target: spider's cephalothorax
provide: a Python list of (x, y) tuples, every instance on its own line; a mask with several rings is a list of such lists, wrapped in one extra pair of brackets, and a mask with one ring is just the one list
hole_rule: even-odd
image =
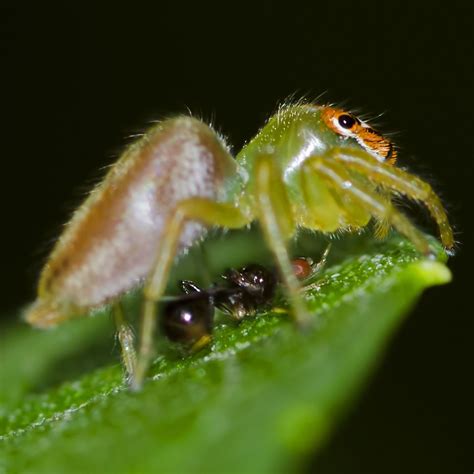
[(156, 303), (163, 294), (175, 256), (198, 240), (209, 225), (224, 228), (242, 228), (257, 220), (277, 265), (292, 306), (292, 314), (298, 323), (307, 322), (307, 317), (287, 250), (287, 244), (299, 227), (330, 233), (342, 231), (353, 232), (365, 227), (372, 219), (377, 223), (377, 234), (382, 237), (391, 226), (408, 238), (425, 255), (430, 254), (429, 241), (404, 214), (393, 205), (392, 197), (402, 195), (424, 204), (439, 227), (442, 243), (448, 251), (454, 246), (453, 234), (444, 209), (438, 197), (425, 181), (395, 166), (396, 150), (390, 141), (354, 115), (333, 107), (299, 103), (281, 108), (233, 160), (223, 140), (206, 124), (191, 117), (179, 117), (158, 123), (128, 148), (73, 216), (56, 245), (41, 275), (37, 299), (26, 315), (27, 322), (39, 327), (52, 326), (79, 313), (85, 314), (96, 307), (108, 302), (118, 303), (121, 295), (145, 280), (143, 309), (138, 357), (135, 361), (132, 333), (116, 309), (117, 319), (125, 364), (133, 388), (141, 387), (152, 353)]

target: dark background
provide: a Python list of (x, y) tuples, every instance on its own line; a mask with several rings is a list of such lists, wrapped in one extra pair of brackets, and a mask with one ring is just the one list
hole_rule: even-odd
[[(466, 296), (471, 285), (473, 234), (473, 97), (472, 93), (473, 7), (468, 3), (402, 5), (360, 2), (333, 2), (333, 6), (314, 0), (303, 3), (287, 1), (284, 8), (266, 0), (245, 8), (242, 4), (177, 3), (174, 8), (163, 2), (86, 7), (3, 4), (0, 9), (1, 131), (1, 227), (2, 249), (0, 314), (13, 314), (18, 306), (33, 298), (37, 274), (62, 224), (101, 172), (97, 170), (113, 161), (131, 134), (141, 131), (148, 121), (187, 109), (212, 121), (227, 135), (237, 151), (255, 132), (280, 101), (293, 93), (314, 97), (325, 91), (324, 101), (341, 101), (375, 115), (384, 112), (382, 129), (399, 131), (397, 141), (402, 148), (400, 162), (430, 181), (441, 195), (448, 208), (460, 242), (457, 255), (449, 262), (455, 278), (451, 285), (428, 290), (395, 339), (381, 368), (326, 450), (311, 466), (316, 472), (471, 472), (474, 468), (472, 410), (473, 395), (467, 382), (472, 376), (472, 309)], [(425, 228), (435, 231), (428, 220), (424, 221)]]

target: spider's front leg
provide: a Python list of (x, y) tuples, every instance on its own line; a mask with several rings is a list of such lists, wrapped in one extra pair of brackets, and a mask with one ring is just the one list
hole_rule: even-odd
[(225, 203), (221, 203), (205, 198), (196, 197), (180, 201), (165, 223), (162, 237), (159, 241), (155, 253), (156, 257), (144, 289), (144, 304), (142, 310), (137, 363), (131, 376), (131, 386), (135, 391), (141, 387), (153, 353), (153, 339), (156, 323), (156, 303), (164, 293), (172, 265), (174, 260), (185, 223), (191, 220), (200, 222), (209, 226), (215, 226), (227, 228), (240, 228), (248, 224), (250, 219), (235, 206)]
[(438, 226), (441, 239), (444, 246), (448, 251), (452, 251), (454, 244), (454, 239), (452, 229), (449, 223), (446, 212), (439, 198), (435, 193), (429, 184), (417, 177), (401, 169), (379, 161), (370, 155), (364, 152), (356, 150), (336, 149), (333, 153), (334, 159), (342, 163), (350, 169), (365, 176), (376, 184), (392, 192), (400, 193), (411, 199), (419, 201), (425, 205)]
[(398, 211), (384, 195), (377, 192), (375, 187), (369, 185), (348, 172), (344, 165), (329, 156), (315, 156), (308, 159), (304, 166), (304, 172), (309, 176), (313, 175), (315, 179), (319, 178), (323, 179), (327, 186), (335, 193), (341, 196), (348, 196), (362, 208), (366, 210), (371, 216), (380, 220), (389, 222), (392, 225), (402, 234), (406, 236), (423, 254), (430, 255), (431, 251), (428, 240), (413, 224), (405, 215)]
[(268, 155), (260, 155), (256, 163), (256, 180), (255, 195), (256, 213), (266, 241), (274, 255), (287, 291), (292, 308), (293, 317), (299, 326), (306, 326), (309, 320), (304, 302), (299, 291), (300, 287), (294, 272), (287, 248), (287, 241), (295, 234), (296, 226), (286, 188), (279, 168), (272, 157)]

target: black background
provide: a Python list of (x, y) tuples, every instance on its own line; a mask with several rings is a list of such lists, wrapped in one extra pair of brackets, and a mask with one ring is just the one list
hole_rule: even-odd
[[(473, 472), (472, 395), (468, 381), (472, 376), (472, 309), (466, 296), (471, 286), (470, 270), (473, 242), (473, 97), (472, 93), (473, 7), (467, 2), (404, 4), (353, 2), (286, 2), (284, 7), (268, 1), (246, 6), (242, 4), (175, 3), (155, 2), (88, 6), (5, 4), (0, 8), (1, 128), (1, 314), (13, 314), (18, 306), (33, 298), (36, 276), (62, 224), (101, 172), (97, 170), (113, 161), (131, 134), (138, 132), (151, 120), (187, 110), (212, 120), (238, 150), (255, 132), (280, 101), (293, 93), (314, 97), (325, 91), (324, 101), (341, 101), (375, 115), (384, 112), (385, 130), (399, 131), (400, 162), (429, 180), (441, 194), (449, 210), (460, 243), (456, 257), (449, 262), (455, 278), (451, 285), (428, 291), (396, 337), (382, 366), (324, 453), (311, 466), (316, 472)], [(428, 220), (423, 221), (427, 229), (434, 230)]]

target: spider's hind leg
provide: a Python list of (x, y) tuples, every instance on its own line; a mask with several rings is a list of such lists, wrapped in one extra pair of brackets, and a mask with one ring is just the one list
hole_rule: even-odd
[(157, 316), (156, 311), (156, 303), (163, 295), (174, 258), (177, 252), (179, 242), (185, 223), (191, 220), (200, 222), (207, 225), (228, 228), (240, 228), (248, 224), (250, 218), (245, 215), (237, 208), (230, 204), (217, 202), (206, 198), (195, 197), (180, 201), (168, 218), (164, 226), (163, 236), (157, 244), (154, 264), (144, 289), (144, 302), (142, 310), (137, 364), (131, 378), (131, 388), (137, 390), (141, 387), (153, 354), (153, 337), (155, 329)]

